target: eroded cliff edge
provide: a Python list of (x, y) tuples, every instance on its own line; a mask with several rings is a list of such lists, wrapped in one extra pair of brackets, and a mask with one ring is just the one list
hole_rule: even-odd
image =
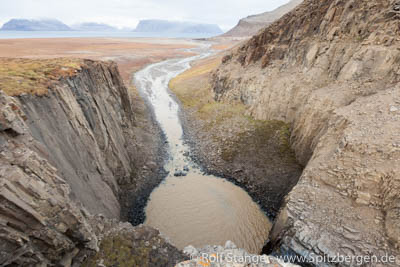
[[(48, 265), (79, 266), (89, 254), (99, 251), (98, 260), (135, 261), (137, 265), (146, 264), (154, 260), (171, 265), (185, 258), (182, 253), (165, 241), (156, 230), (145, 227), (134, 228), (128, 223), (119, 223), (122, 203), (123, 210), (129, 210), (131, 205), (141, 205), (134, 199), (146, 193), (160, 182), (155, 174), (162, 162), (149, 162), (158, 158), (153, 155), (159, 154), (161, 138), (158, 128), (144, 123), (134, 98), (125, 86), (114, 63), (69, 59), (36, 60), (14, 59), (2, 59), (0, 78), (1, 82), (0, 105), (0, 265), (33, 266), (37, 264)], [(107, 252), (105, 245), (111, 239), (126, 240), (112, 247), (118, 252)], [(125, 252), (117, 259), (107, 257), (118, 255), (119, 251)], [(88, 265), (99, 263), (94, 258)], [(132, 203), (126, 201), (132, 197)]]
[(222, 65), (214, 74), (212, 81), (216, 99), (223, 102), (243, 102), (248, 108), (248, 113), (258, 120), (281, 120), (291, 124), (291, 147), (295, 150), (297, 159), (306, 167), (299, 182), (287, 197), (271, 235), (271, 245), (276, 250), (292, 251), (310, 258), (320, 255), (399, 255), (400, 238), (400, 178), (399, 174), (400, 144), (400, 89), (399, 85), (400, 67), (400, 2), (391, 0), (357, 1), (327, 0), (328, 1), (308, 0), (222, 59)]

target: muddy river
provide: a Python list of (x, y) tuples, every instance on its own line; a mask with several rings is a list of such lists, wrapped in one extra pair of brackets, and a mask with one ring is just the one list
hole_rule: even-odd
[(196, 164), (192, 162), (188, 156), (189, 147), (183, 142), (183, 131), (179, 116), (180, 108), (168, 88), (169, 81), (176, 76), (190, 68), (191, 61), (210, 55), (207, 44), (198, 48), (199, 55), (188, 58), (169, 60), (149, 66), (135, 74), (135, 82), (142, 94), (152, 106), (157, 120), (165, 134), (169, 147), (169, 158), (165, 168), (169, 173), (160, 186), (152, 192), (146, 208), (146, 224), (158, 229), (175, 245), (181, 249), (188, 245), (199, 247), (206, 245), (224, 245), (227, 240), (231, 240), (239, 247), (243, 248), (252, 253), (259, 253), (267, 239), (271, 224), (268, 219), (259, 207), (244, 190), (224, 179), (204, 174)]

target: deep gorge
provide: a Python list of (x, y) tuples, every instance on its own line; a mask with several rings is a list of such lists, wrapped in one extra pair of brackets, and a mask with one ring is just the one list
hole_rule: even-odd
[[(50, 265), (60, 262), (68, 262), (73, 265), (84, 262), (90, 266), (99, 257), (109, 258), (110, 249), (122, 249), (117, 247), (107, 247), (109, 240), (120, 240), (123, 247), (134, 234), (133, 242), (158, 242), (154, 247), (155, 251), (164, 249), (168, 252), (156, 257), (165, 261), (185, 260), (185, 256), (167, 242), (159, 242), (162, 238), (157, 231), (144, 227), (135, 228), (119, 221), (128, 219), (134, 226), (142, 223), (145, 218), (144, 210), (150, 193), (164, 178), (167, 173), (163, 169), (166, 159), (165, 139), (160, 128), (154, 121), (154, 116), (145, 105), (135, 102), (120, 77), (115, 63), (105, 63), (87, 60), (76, 60), (66, 75), (52, 81), (50, 87), (39, 95), (24, 93), (12, 97), (2, 94), (1, 141), (2, 198), (0, 207), (7, 223), (1, 227), (8, 234), (2, 237), (3, 242), (1, 264), (33, 265), (41, 261)], [(256, 203), (252, 203), (242, 210), (261, 215), (249, 215), (256, 220), (248, 228), (249, 222), (237, 222), (239, 227), (246, 227), (236, 233), (249, 232), (236, 241), (255, 253), (260, 252), (270, 227)], [(236, 191), (238, 204), (251, 203), (251, 198), (244, 192), (221, 180), (224, 189), (217, 194), (231, 194)], [(254, 231), (255, 236), (264, 236), (257, 245), (246, 246), (242, 238)], [(15, 60), (20, 64), (53, 64), (53, 60)], [(195, 164), (188, 164), (185, 159), (176, 171), (185, 171), (185, 163), (191, 169), (196, 170)], [(226, 232), (225, 239), (233, 239), (233, 230)], [(145, 255), (139, 254), (135, 256), (145, 261)], [(216, 212), (216, 221), (223, 214)], [(249, 216), (240, 214), (237, 220)], [(196, 175), (203, 175), (199, 167)], [(220, 182), (210, 180), (211, 184)], [(19, 238), (25, 241), (18, 243)], [(236, 213), (232, 209), (229, 214)]]
[(168, 87), (170, 80), (189, 68), (192, 61), (207, 57), (210, 53), (208, 45), (200, 45), (199, 48), (192, 50), (201, 54), (190, 58), (170, 60), (149, 66), (135, 74), (136, 85), (153, 109), (157, 120), (165, 134), (168, 147), (168, 158), (165, 168), (168, 173), (161, 184), (151, 195), (146, 208), (146, 219), (145, 224), (155, 227), (171, 239), (171, 242), (181, 249), (189, 245), (200, 247), (210, 244), (223, 245), (229, 240), (252, 253), (260, 253), (262, 248), (266, 241), (270, 227), (270, 223), (260, 209), (244, 191), (223, 179), (204, 173), (201, 166), (196, 164), (189, 156), (191, 148), (184, 143), (182, 126), (180, 120), (182, 110), (170, 94)]
[[(400, 255), (399, 200), (400, 67), (398, 1), (386, 0), (373, 1), (307, 0), (290, 13), (232, 49), (208, 58), (198, 58), (190, 64), (181, 58), (151, 65), (141, 71), (154, 76), (152, 80), (143, 79), (140, 84), (151, 99), (151, 89), (165, 89), (168, 84), (174, 97), (166, 90), (160, 91), (166, 98), (152, 99), (163, 108), (154, 110), (124, 84), (115, 63), (72, 59), (0, 59), (2, 66), (13, 66), (13, 71), (34, 67), (38, 76), (2, 80), (0, 102), (0, 266), (90, 266), (122, 264), (129, 266), (172, 266), (190, 257), (181, 250), (188, 242), (183, 240), (177, 249), (168, 237), (147, 225), (133, 226), (144, 222), (148, 197), (167, 188), (172, 189), (150, 199), (149, 209), (161, 214), (152, 200), (164, 201), (163, 196), (198, 197), (190, 190), (186, 190), (189, 196), (184, 196), (173, 189), (183, 190), (208, 182), (207, 191), (220, 202), (204, 203), (231, 210), (224, 215), (239, 214), (240, 227), (256, 231), (240, 245), (258, 254), (261, 242), (269, 240), (262, 251), (276, 255), (300, 255), (311, 261), (323, 256), (363, 256)], [(263, 221), (266, 215), (273, 220), (272, 230), (253, 246), (243, 246), (267, 224), (242, 220), (248, 217)], [(208, 247), (208, 253), (234, 249), (230, 242), (220, 247)], [(242, 202), (232, 205), (237, 199), (244, 199), (246, 209), (243, 214), (235, 212)], [(214, 237), (227, 221), (222, 221), (211, 233)], [(219, 189), (213, 188), (214, 178), (224, 184)], [(222, 196), (237, 191), (240, 197), (226, 198)], [(176, 185), (186, 178), (190, 181), (180, 189)], [(164, 118), (165, 125), (156, 123), (157, 116)], [(257, 211), (257, 216), (247, 216), (247, 211)], [(155, 219), (163, 223), (168, 214)], [(166, 63), (170, 68), (153, 68)], [(204, 250), (190, 247), (191, 252)], [(384, 266), (397, 266), (395, 261)], [(195, 244), (202, 246), (204, 239)]]

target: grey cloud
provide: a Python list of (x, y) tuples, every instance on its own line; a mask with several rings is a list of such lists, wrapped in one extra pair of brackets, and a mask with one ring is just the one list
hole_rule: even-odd
[(106, 23), (120, 27), (135, 27), (137, 23), (140, 19), (154, 19), (187, 20), (196, 22), (211, 23), (216, 23), (226, 30), (234, 26), (243, 17), (253, 14), (261, 13), (275, 8), (290, 1), (288, 0), (216, 0), (212, 1), (200, 0), (67, 0), (69, 1), (61, 0), (56, 1), (52, 0), (0, 0), (0, 22), (1, 24), (12, 18), (55, 18), (61, 20), (67, 24), (71, 24), (83, 21), (90, 21)]

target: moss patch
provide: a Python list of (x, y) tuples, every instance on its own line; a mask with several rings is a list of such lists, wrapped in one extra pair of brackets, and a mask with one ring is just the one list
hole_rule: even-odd
[(62, 77), (66, 77), (74, 75), (82, 67), (83, 61), (79, 59), (62, 58), (54, 59), (42, 59), (38, 60), (26, 59), (18, 59), (2, 58), (0, 61), (0, 90), (3, 90), (7, 95), (16, 96), (23, 94), (28, 94), (43, 95), (47, 94), (48, 89), (52, 82), (59, 80)]
[(84, 264), (84, 266), (93, 266), (92, 262), (93, 263), (97, 262), (97, 258), (101, 255), (103, 256), (103, 263), (107, 266), (113, 266), (118, 263), (122, 263), (117, 266), (134, 266), (139, 264), (132, 253), (132, 246), (131, 242), (127, 239), (125, 239), (120, 236), (114, 236), (112, 237), (108, 237), (102, 241), (100, 249), (101, 254)]
[(247, 131), (243, 131), (239, 133), (233, 142), (225, 141), (220, 140), (222, 147), (221, 158), (227, 162), (231, 163), (242, 153), (241, 157), (251, 157), (251, 154), (256, 155), (261, 159), (269, 160), (270, 156), (262, 153), (267, 150), (271, 153), (277, 153), (280, 160), (284, 163), (296, 163), (295, 155), (290, 146), (290, 126), (282, 121), (270, 120), (272, 121), (263, 121), (248, 119), (249, 125), (252, 125)]
[(99, 266), (100, 263), (106, 266), (131, 267), (172, 266), (173, 266), (178, 262), (186, 260), (187, 258), (183, 253), (168, 243), (160, 236), (158, 231), (144, 226), (140, 226), (130, 230), (124, 230), (116, 231), (103, 238), (100, 245), (99, 252), (91, 256), (84, 262), (82, 266), (87, 267), (94, 267)]

